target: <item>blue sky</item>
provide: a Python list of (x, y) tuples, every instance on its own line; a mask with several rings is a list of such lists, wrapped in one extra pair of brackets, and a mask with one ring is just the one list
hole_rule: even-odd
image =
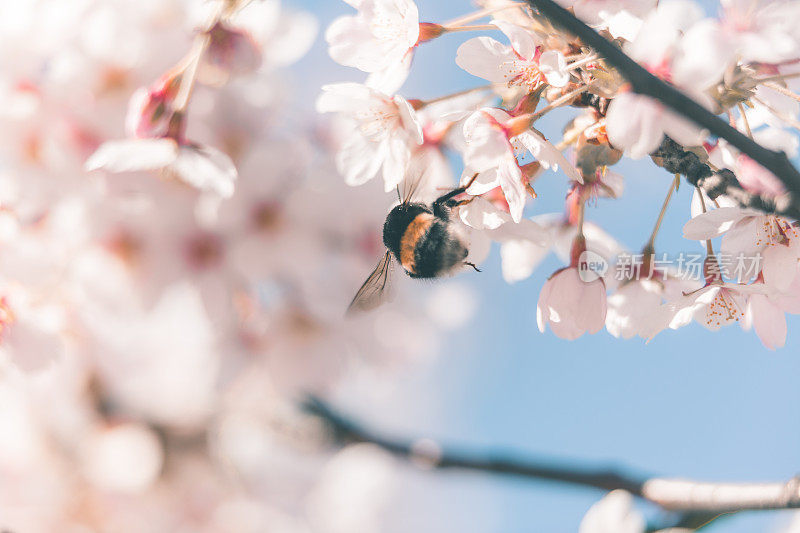
[[(426, 436), (483, 449), (506, 449), (593, 462), (621, 464), (655, 474), (710, 480), (784, 480), (799, 471), (800, 417), (795, 406), (800, 368), (800, 318), (789, 317), (789, 338), (784, 349), (774, 352), (764, 349), (755, 335), (734, 326), (713, 334), (696, 325), (661, 334), (651, 342), (617, 340), (605, 332), (568, 342), (538, 331), (534, 317), (538, 292), (547, 276), (561, 265), (552, 256), (529, 280), (510, 286), (502, 280), (496, 250), (481, 274), (465, 273), (452, 282), (467, 284), (478, 294), (481, 307), (471, 324), (449, 335), (443, 355), (436, 363), (401, 377), (398, 386), (379, 398), (372, 398), (369, 412), (361, 406), (356, 392), (343, 404), (367, 422), (397, 435)], [(588, 507), (601, 496), (594, 491), (471, 474), (417, 472), (411, 469), (403, 474), (404, 489), (386, 531), (573, 532)], [(634, 251), (642, 248), (658, 212), (671, 176), (647, 160), (619, 164), (613, 169), (625, 175), (626, 189), (621, 200), (601, 202), (586, 214)], [(482, 83), (454, 65), (455, 48), (470, 36), (456, 33), (428, 44), (418, 50), (412, 75), (401, 93), (408, 97), (429, 98)], [(301, 105), (311, 112), (313, 99), (322, 83), (364, 79), (361, 73), (336, 65), (328, 58), (324, 42), (319, 39), (311, 53), (294, 69)], [(667, 213), (656, 247), (671, 253), (698, 251), (697, 244), (681, 238), (681, 229), (688, 216), (689, 187), (682, 187)], [(745, 513), (721, 522), (707, 531), (737, 533), (772, 530), (789, 518), (788, 513)], [(552, 174), (536, 183), (540, 197), (529, 213), (560, 211), (564, 194), (564, 178)], [(353, 10), (340, 0), (284, 0), (287, 6), (312, 10), (325, 28), (334, 17)], [(440, 22), (471, 10), (469, 2), (417, 1), (423, 21)], [(556, 137), (563, 120), (545, 119), (539, 129)], [(383, 410), (394, 413), (391, 420), (374, 417)], [(715, 12), (714, 2), (705, 6)]]

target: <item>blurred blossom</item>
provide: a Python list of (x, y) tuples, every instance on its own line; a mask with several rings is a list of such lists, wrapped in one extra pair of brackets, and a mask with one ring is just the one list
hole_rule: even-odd
[[(613, 67), (514, 3), (482, 0), (482, 10), (445, 25), (421, 22), (413, 0), (346, 0), (357, 12), (332, 21), (325, 34), (333, 59), (371, 75), (364, 83), (326, 83), (316, 101), (317, 111), (334, 113), (336, 119), (301, 113), (286, 67), (301, 58), (313, 44), (320, 26), (312, 14), (288, 10), (279, 0), (77, 0), (4, 1), (0, 21), (0, 345), (0, 529), (30, 533), (102, 531), (348, 533), (380, 531), (398, 487), (398, 463), (372, 444), (356, 444), (333, 453), (326, 445), (325, 429), (297, 406), (304, 394), (337, 394), (356, 382), (373, 396), (386, 392), (394, 370), (432, 360), (444, 345), (441, 331), (467, 327), (479, 308), (471, 286), (444, 281), (422, 295), (412, 289), (371, 313), (345, 319), (345, 307), (385, 249), (380, 230), (388, 212), (409, 186), (414, 200), (428, 202), (463, 184), (447, 210), (449, 228), (470, 243), (466, 260), (481, 266), (497, 241), (506, 282), (527, 280), (552, 250), (568, 266), (554, 273), (541, 290), (537, 306), (538, 326), (568, 340), (606, 328), (616, 337), (651, 336), (696, 320), (714, 330), (740, 319), (773, 349), (786, 341), (785, 313), (800, 313), (799, 238), (792, 222), (735, 205), (731, 198), (696, 195), (684, 231), (693, 241), (722, 237), (722, 249), (762, 251), (766, 262), (750, 282), (713, 276), (714, 252), (708, 247), (706, 285), (690, 293), (670, 282), (615, 285), (608, 275), (586, 281), (578, 255), (590, 252), (608, 263), (623, 247), (585, 215), (584, 205), (612, 201), (623, 191), (624, 177), (607, 169), (624, 155), (647, 155), (667, 133), (716, 166), (736, 172), (746, 189), (773, 197), (784, 192), (776, 178), (722, 141), (714, 142), (651, 99), (633, 95)], [(788, 23), (798, 2), (773, 4), (746, 21), (738, 2), (725, 2), (721, 20), (707, 20), (692, 2), (565, 1), (579, 16), (620, 39), (620, 45), (648, 68), (731, 120), (766, 146), (796, 154), (796, 92), (797, 28)], [(409, 74), (416, 47), (449, 32), (501, 29), (503, 42), (482, 35), (461, 45), (455, 59), (464, 69), (493, 83), (426, 101), (395, 94)], [(645, 528), (627, 493), (613, 492), (587, 512), (581, 533), (639, 533)], [(538, 208), (534, 185), (544, 170), (561, 171), (568, 177), (564, 212), (528, 217), (525, 208)], [(548, 139), (536, 126), (544, 98), (550, 107), (581, 106), (583, 115), (565, 127), (563, 139)], [(471, 24), (491, 14), (492, 25)], [(769, 78), (779, 88), (755, 86)], [(563, 151), (572, 147), (577, 168)]]
[(477, 310), (476, 296), (469, 288), (454, 284), (447, 284), (435, 288), (428, 300), (428, 311), (432, 319), (436, 321), (442, 326), (449, 329), (459, 328), (467, 324), (473, 316)]
[(313, 490), (309, 503), (310, 517), (313, 525), (320, 531), (326, 533), (368, 533), (380, 529), (380, 517), (382, 512), (389, 505), (394, 486), (396, 465), (393, 457), (387, 452), (371, 444), (359, 444), (345, 448), (327, 465), (318, 484)]
[(117, 491), (136, 492), (146, 490), (156, 479), (160, 472), (163, 460), (161, 444), (156, 434), (148, 428), (139, 424), (122, 424), (115, 427), (100, 429), (90, 436), (83, 453), (86, 475), (89, 480), (100, 488)]
[(620, 490), (615, 490), (606, 495), (602, 500), (591, 507), (580, 524), (579, 533), (644, 533), (646, 524), (643, 517), (633, 506), (633, 499), (630, 493)]
[[(288, 76), (275, 72), (300, 58), (313, 43), (319, 25), (311, 14), (284, 10), (279, 1), (187, 2), (180, 0), (36, 1), (4, 4), (0, 30), (0, 93), (6, 104), (0, 112), (0, 383), (0, 525), (14, 531), (145, 531), (248, 532), (373, 531), (379, 528), (392, 485), (393, 463), (378, 451), (353, 448), (334, 458), (321, 446), (323, 431), (294, 405), (302, 394), (337, 390), (354, 373), (360, 379), (436, 353), (438, 332), (428, 317), (413, 314), (407, 298), (354, 322), (343, 319), (347, 302), (381, 247), (378, 231), (389, 206), (380, 188), (349, 189), (338, 176), (326, 123), (307, 128), (315, 117), (295, 117)], [(460, 313), (437, 306), (432, 312), (449, 325), (465, 323), (475, 305), (462, 289), (453, 289)], [(409, 104), (402, 104), (413, 134), (422, 139)], [(406, 343), (386, 342), (400, 335)], [(444, 159), (437, 148), (429, 156)]]

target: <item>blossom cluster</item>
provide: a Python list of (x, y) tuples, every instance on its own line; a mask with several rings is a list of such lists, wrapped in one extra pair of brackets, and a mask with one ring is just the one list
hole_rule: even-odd
[[(88, 0), (3, 2), (0, 27), (0, 245), (0, 530), (17, 532), (90, 531), (297, 532), (374, 531), (375, 510), (385, 503), (393, 466), (386, 454), (367, 446), (351, 446), (337, 453), (326, 450), (322, 428), (296, 406), (300, 393), (335, 392), (348, 368), (378, 374), (412, 358), (425, 358), (435, 349), (436, 337), (430, 316), (393, 311), (347, 322), (343, 304), (380, 244), (372, 233), (385, 214), (376, 190), (348, 188), (337, 178), (330, 146), (331, 131), (289, 114), (291, 81), (285, 68), (311, 48), (319, 26), (312, 14), (288, 10), (277, 1)], [(442, 312), (442, 302), (459, 301), (460, 293), (436, 294), (429, 306), (434, 316), (457, 322), (463, 318)], [(346, 517), (339, 512), (349, 497), (361, 502)], [(365, 208), (343, 218), (340, 205), (359, 204)]]
[[(624, 192), (624, 177), (612, 169), (623, 157), (640, 158), (653, 154), (669, 138), (711, 171), (730, 170), (746, 193), (785, 203), (788, 193), (779, 178), (725, 141), (709, 137), (708, 132), (656, 99), (635, 93), (624, 76), (601, 55), (572, 34), (562, 31), (528, 3), (516, 0), (478, 0), (480, 10), (448, 22), (423, 22), (414, 0), (348, 0), (357, 11), (334, 21), (325, 34), (333, 60), (365, 72), (365, 82), (324, 85), (316, 105), (320, 112), (337, 113), (341, 129), (336, 165), (348, 184), (356, 186), (380, 176), (388, 193), (403, 184), (416, 157), (431, 161), (427, 179), (433, 184), (454, 183), (444, 152), (458, 153), (463, 163), (460, 184), (470, 184), (454, 218), (469, 229), (472, 250), (470, 261), (480, 263), (491, 240), (499, 242), (504, 276), (509, 283), (526, 279), (551, 250), (567, 263), (542, 286), (538, 301), (538, 327), (567, 340), (605, 329), (615, 336), (652, 338), (665, 329), (677, 329), (694, 321), (713, 331), (736, 322), (753, 329), (767, 348), (783, 346), (787, 332), (785, 313), (800, 313), (800, 248), (796, 220), (741, 204), (738, 197), (696, 190), (683, 232), (685, 238), (705, 243), (700, 280), (694, 283), (676, 269), (654, 269), (655, 241), (667, 203), (682, 178), (665, 174), (664, 185), (653, 183), (668, 194), (650, 239), (642, 247), (644, 275), (615, 280), (609, 275), (586, 280), (579, 274), (580, 258), (588, 250), (609, 260), (625, 250), (589, 219), (587, 207), (599, 198), (616, 199)], [(722, 0), (717, 16), (710, 17), (692, 0), (617, 0), (611, 1), (557, 0), (566, 8), (650, 72), (738, 129), (759, 145), (797, 157), (800, 74), (800, 2), (793, 0)], [(451, 33), (484, 32), (461, 43), (454, 58), (456, 65), (487, 84), (430, 100), (407, 98), (398, 93), (410, 71), (416, 50)], [(526, 205), (536, 206), (535, 180), (558, 169), (567, 177), (565, 212), (525, 217)], [(720, 237), (724, 256), (762, 257), (755, 273), (723, 278), (713, 239)], [(576, 109), (555, 140), (537, 129), (537, 120), (557, 107)]]

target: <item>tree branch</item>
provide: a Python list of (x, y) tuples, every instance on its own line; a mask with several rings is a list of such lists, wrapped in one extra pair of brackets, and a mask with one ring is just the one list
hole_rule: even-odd
[(775, 175), (793, 195), (800, 195), (800, 172), (793, 166), (784, 152), (767, 149), (740, 132), (671, 85), (654, 76), (606, 39), (552, 0), (527, 0), (528, 4), (535, 8), (552, 23), (575, 35), (605, 58), (607, 62), (616, 68), (631, 84), (633, 91), (653, 98), (720, 138), (724, 139)]
[(337, 441), (341, 443), (356, 443), (361, 442), (374, 444), (399, 457), (428, 465), (437, 469), (459, 469), (564, 483), (608, 491), (621, 489), (670, 511), (684, 511), (688, 517), (701, 517), (707, 522), (720, 514), (748, 510), (800, 509), (800, 477), (786, 482), (764, 483), (711, 483), (653, 477), (628, 472), (617, 468), (582, 466), (549, 458), (460, 451), (452, 449), (427, 449), (410, 441), (388, 438), (371, 431), (338, 413), (322, 400), (312, 397), (303, 404), (306, 410), (322, 419), (329, 427)]
[(666, 135), (660, 146), (651, 155), (654, 162), (659, 166), (665, 169), (671, 174), (682, 174), (690, 184), (702, 188), (713, 201), (724, 194), (744, 207), (752, 208), (766, 213), (770, 213), (800, 220), (800, 207), (793, 196), (787, 193), (774, 197), (752, 193), (742, 187), (735, 175), (728, 169), (713, 171), (707, 164), (703, 163), (698, 155), (685, 149)]

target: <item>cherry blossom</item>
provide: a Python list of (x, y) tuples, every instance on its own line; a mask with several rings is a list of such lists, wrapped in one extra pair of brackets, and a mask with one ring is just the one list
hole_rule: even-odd
[(675, 329), (682, 327), (694, 320), (710, 331), (714, 331), (743, 319), (746, 308), (747, 298), (751, 293), (765, 292), (755, 286), (714, 281), (708, 283), (703, 287), (680, 297), (666, 304), (667, 310), (671, 317), (668, 327)]
[(194, 144), (181, 144), (170, 138), (110, 141), (103, 144), (87, 161), (85, 166), (88, 171), (102, 169), (112, 172), (127, 172), (147, 170), (163, 170), (196, 189), (226, 198), (233, 194), (237, 171), (229, 157), (222, 152), (211, 147)]
[(410, 158), (410, 147), (423, 144), (422, 130), (413, 107), (401, 96), (390, 97), (364, 85), (351, 83), (323, 86), (323, 94), (317, 99), (317, 111), (322, 112), (334, 112), (342, 114), (346, 121), (346, 137), (343, 141), (337, 157), (337, 165), (349, 185), (359, 185), (369, 181), (381, 170), (386, 191), (391, 191), (402, 181)]
[[(615, 209), (633, 227), (652, 210), (649, 202), (637, 202), (635, 217), (617, 201), (642, 189), (622, 157), (647, 155), (668, 134), (704, 173), (728, 168), (747, 193), (790, 207), (788, 186), (723, 140), (708, 140), (698, 129), (657, 102), (631, 93), (620, 70), (521, 1), (479, 0), (477, 9), (452, 21), (422, 22), (412, 0), (345, 0), (356, 11), (331, 22), (326, 33), (329, 55), (364, 81), (324, 85), (313, 113), (303, 92), (318, 90), (283, 69), (311, 49), (319, 25), (312, 14), (285, 10), (279, 0), (115, 0), (8, 2), (0, 22), (0, 348), (0, 462), (2, 527), (15, 531), (359, 531), (380, 531), (399, 493), (396, 459), (373, 445), (357, 444), (332, 452), (329, 432), (297, 404), (307, 394), (377, 397), (394, 385), (393, 375), (412, 365), (428, 366), (451, 345), (440, 332), (459, 335), (486, 306), (502, 309), (501, 291), (476, 291), (471, 282), (498, 274), (522, 296), (538, 289), (537, 326), (569, 341), (604, 328), (614, 337), (647, 339), (695, 321), (714, 331), (737, 320), (771, 350), (787, 343), (787, 314), (800, 314), (800, 243), (794, 218), (746, 206), (749, 197), (685, 176), (709, 190), (694, 194), (684, 237), (705, 243), (708, 259), (701, 280), (682, 279), (683, 272), (647, 270), (643, 276), (619, 279), (612, 268), (625, 248), (589, 217)], [(718, 18), (705, 18), (699, 6), (687, 1), (566, 0), (562, 3), (656, 75), (678, 87), (763, 147), (798, 155), (798, 2), (724, 2)], [(422, 284), (396, 276), (398, 299), (362, 316), (345, 318), (346, 305), (385, 249), (380, 233), (388, 212), (410, 185), (414, 202), (429, 203), (469, 183), (438, 215), (469, 247), (464, 279)], [(452, 45), (449, 65), (432, 53), (439, 88), (456, 66), (488, 83), (429, 94), (430, 77), (421, 72), (401, 94), (419, 44), (446, 34)], [(614, 491), (588, 511), (581, 533), (641, 533), (645, 526), (627, 493)], [(753, 271), (723, 276), (719, 271), (724, 255), (760, 256)], [(564, 266), (537, 288), (534, 274), (552, 251)], [(645, 251), (652, 251), (656, 234), (681, 230), (661, 223), (673, 193), (671, 188)], [(605, 265), (604, 272), (587, 271), (588, 256)]]
[(399, 64), (417, 43), (420, 35), (420, 28), (418, 10), (413, 0), (344, 0), (359, 11), (356, 16), (344, 16), (337, 19), (329, 26), (326, 35), (331, 57), (340, 64), (354, 67), (366, 72), (378, 72)]
[(608, 296), (607, 305), (606, 328), (613, 336), (627, 339), (637, 336), (647, 339), (651, 338), (667, 326), (670, 318), (662, 305), (664, 297), (664, 286), (662, 280), (652, 279), (641, 279), (622, 284), (614, 293)]
[(510, 23), (501, 21), (493, 22), (509, 39), (511, 46), (504, 45), (490, 37), (480, 37), (469, 40), (459, 47), (456, 58), (456, 63), (469, 73), (493, 82), (524, 86), (531, 91), (544, 83), (557, 87), (563, 87), (569, 81), (570, 77), (563, 54), (556, 50), (544, 50), (544, 40), (533, 32)]
[(731, 33), (743, 60), (767, 63), (778, 63), (796, 58), (799, 43), (796, 25), (791, 22), (800, 16), (800, 7), (794, 2), (778, 2), (738, 0), (722, 0), (723, 14), (722, 22), (726, 30)]
[(587, 333), (597, 333), (604, 325), (607, 306), (605, 282), (600, 278), (587, 282), (582, 279), (575, 265), (556, 272), (544, 285), (540, 293), (537, 305), (537, 324), (542, 333), (549, 325), (554, 334), (562, 339), (573, 340)]
[(574, 179), (581, 180), (580, 176), (574, 168), (555, 147), (532, 130), (514, 131), (514, 118), (504, 111), (496, 108), (485, 108), (472, 114), (464, 123), (464, 134), (466, 142), (464, 179), (478, 172), (478, 176), (467, 192), (475, 195), (484, 193), (499, 186), (505, 195), (512, 218), (517, 222), (521, 220), (526, 198), (525, 179), (515, 154), (517, 147), (525, 149), (532, 154), (543, 167), (556, 170), (561, 166)]
[(601, 29), (608, 29), (614, 38), (622, 37), (628, 40), (633, 40), (641, 27), (643, 17), (655, 6), (656, 2), (649, 0), (644, 1), (640, 0), (559, 0), (559, 3), (565, 7), (572, 7), (575, 15), (594, 27)]
[[(797, 229), (785, 219), (753, 210), (736, 207), (721, 207), (692, 218), (684, 227), (684, 236), (689, 239), (708, 240), (723, 235), (721, 251), (731, 257), (760, 258), (762, 271), (767, 284), (785, 290), (793, 280), (800, 255), (800, 240)], [(749, 273), (742, 271), (740, 282), (750, 281), (742, 277)], [(750, 278), (754, 277), (757, 272), (749, 272)]]

